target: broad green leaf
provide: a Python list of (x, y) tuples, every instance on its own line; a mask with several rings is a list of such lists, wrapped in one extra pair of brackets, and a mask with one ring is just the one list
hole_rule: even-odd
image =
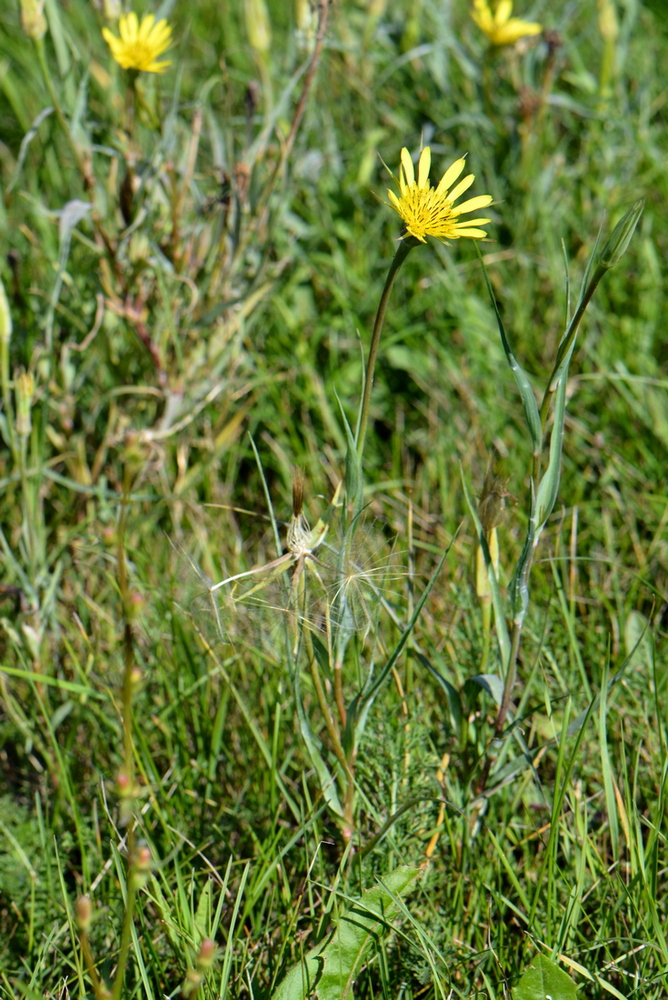
[(531, 493), (530, 506), (530, 515), (525, 539), (522, 551), (508, 589), (513, 622), (522, 622), (528, 608), (529, 600), (528, 580), (535, 539), (536, 515), (536, 494), (532, 478), (530, 484)]
[(513, 991), (513, 1000), (576, 1000), (576, 988), (572, 979), (553, 962), (549, 959), (542, 955), (538, 955), (523, 974), (519, 982)]
[(461, 736), (463, 712), (460, 694), (454, 686), (448, 681), (443, 676), (432, 664), (424, 654), (417, 650), (412, 650), (412, 655), (424, 666), (428, 669), (438, 682), (445, 694), (447, 699), (450, 716), (450, 720), (453, 730)]
[(651, 671), (654, 663), (654, 651), (651, 631), (649, 631), (649, 623), (646, 617), (639, 611), (631, 610), (626, 619), (624, 627), (624, 637), (627, 656), (631, 658), (637, 651), (639, 660), (645, 670)]
[(363, 965), (372, 941), (382, 936), (399, 913), (397, 898), (408, 893), (425, 868), (401, 866), (387, 875), (382, 882), (366, 892), (335, 921), (334, 928), (327, 939), (308, 952), (304, 959), (291, 969), (273, 994), (272, 1000), (302, 1000), (314, 996), (321, 1000), (345, 1000), (352, 995), (352, 986)]
[(212, 906), (213, 881), (209, 878), (205, 884), (198, 903), (195, 915), (195, 926), (201, 938), (205, 938), (210, 935)]
[(536, 540), (540, 534), (555, 505), (558, 492), (561, 470), (562, 454), (566, 401), (566, 388), (569, 357), (557, 388), (556, 393), (553, 428), (551, 432), (548, 467), (540, 482), (537, 493), (536, 506)]
[(465, 682), (465, 686), (470, 685), (476, 686), (480, 689), (484, 690), (493, 700), (497, 706), (501, 705), (504, 687), (502, 678), (495, 674), (480, 674), (471, 677)]

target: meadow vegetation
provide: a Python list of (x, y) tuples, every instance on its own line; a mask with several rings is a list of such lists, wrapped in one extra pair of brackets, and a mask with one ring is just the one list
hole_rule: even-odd
[[(667, 16), (637, 0), (518, 2), (515, 9), (462, 0), (257, 0), (143, 8), (120, 24), (117, 0), (24, 0), (0, 8), (0, 563), (0, 997), (184, 997), (292, 1000), (495, 998), (663, 998), (668, 972), (666, 865), (668, 523), (668, 389), (663, 277), (668, 244)], [(422, 205), (427, 146), (433, 187), (456, 160), (475, 179), (467, 193), (483, 222), (444, 245), (417, 217), (402, 231), (401, 204)], [(372, 331), (379, 335), (376, 364), (368, 365)]]

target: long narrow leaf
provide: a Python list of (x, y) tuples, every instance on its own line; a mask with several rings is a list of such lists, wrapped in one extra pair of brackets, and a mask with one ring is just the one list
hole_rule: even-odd
[(476, 506), (464, 479), (463, 471), (460, 467), (462, 485), (470, 512), (476, 526), (478, 541), (482, 548), (488, 573), (494, 611), (497, 638), (501, 659), (504, 669), (508, 666), (510, 658), (510, 638), (507, 626), (504, 607), (483, 527), (478, 516)]
[(482, 268), (484, 278), (491, 303), (494, 310), (501, 339), (508, 363), (519, 391), (527, 424), (531, 438), (534, 453), (539, 452), (542, 444), (542, 432), (539, 412), (533, 389), (526, 374), (515, 357), (510, 346), (492, 287), (479, 248), (476, 243), (476, 249)]

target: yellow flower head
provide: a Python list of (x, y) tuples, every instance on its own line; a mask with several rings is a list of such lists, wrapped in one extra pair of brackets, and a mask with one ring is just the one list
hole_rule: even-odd
[(146, 15), (139, 26), (137, 15), (133, 11), (119, 18), (119, 39), (107, 28), (102, 29), (103, 36), (110, 48), (113, 58), (122, 68), (148, 72), (161, 73), (172, 63), (168, 61), (158, 62), (156, 60), (171, 44), (171, 28), (165, 19), (156, 24), (154, 15)]
[(491, 44), (497, 46), (512, 45), (523, 37), (542, 33), (542, 27), (539, 23), (526, 21), (511, 17), (512, 11), (512, 0), (499, 0), (493, 14), (487, 0), (473, 0), (474, 9), (471, 14), (474, 21), (487, 36)]
[(492, 202), (492, 195), (480, 195), (470, 199), (455, 207), (454, 203), (473, 183), (475, 175), (469, 174), (452, 188), (453, 183), (460, 177), (465, 165), (463, 158), (457, 160), (447, 169), (436, 188), (432, 188), (429, 179), (431, 152), (428, 146), (421, 151), (418, 168), (418, 178), (416, 184), (413, 164), (408, 150), (403, 148), (401, 154), (401, 165), (399, 178), (400, 198), (392, 191), (387, 191), (391, 204), (405, 223), (406, 233), (424, 243), (426, 235), (433, 236), (443, 242), (461, 237), (486, 238), (486, 232), (474, 227), (491, 222), (489, 218), (477, 218), (463, 222), (459, 221), (460, 215), (486, 207)]

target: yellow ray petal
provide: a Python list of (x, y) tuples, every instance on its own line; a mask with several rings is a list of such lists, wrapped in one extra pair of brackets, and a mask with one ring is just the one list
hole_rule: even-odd
[(497, 6), (494, 19), (497, 27), (504, 25), (509, 19), (512, 13), (512, 0), (500, 0)]
[(407, 148), (403, 147), (401, 153), (401, 164), (406, 185), (409, 187), (415, 186), (415, 177), (413, 163)]
[(122, 40), (130, 43), (135, 40), (138, 30), (138, 20), (135, 12), (131, 12), (124, 17), (122, 15), (119, 21), (119, 32)]
[(485, 231), (478, 229), (474, 228), (470, 229), (457, 229), (455, 236), (457, 237), (484, 238), (488, 235)]
[(493, 199), (491, 195), (479, 195), (464, 202), (460, 205), (452, 208), (451, 213), (453, 216), (457, 216), (463, 213), (467, 213), (488, 206)]
[(448, 200), (452, 202), (456, 201), (471, 185), (474, 181), (476, 175), (470, 174), (457, 184), (448, 195)]
[(462, 158), (455, 161), (445, 172), (436, 189), (436, 193), (438, 197), (444, 197), (449, 188), (457, 179), (463, 171), (466, 159)]
[(431, 163), (431, 152), (430, 147), (426, 146), (422, 151), (419, 159), (418, 170), (418, 187), (423, 190), (429, 186), (429, 174)]
[(146, 42), (152, 31), (155, 20), (155, 16), (151, 14), (145, 16), (142, 21), (137, 36), (142, 42)]

